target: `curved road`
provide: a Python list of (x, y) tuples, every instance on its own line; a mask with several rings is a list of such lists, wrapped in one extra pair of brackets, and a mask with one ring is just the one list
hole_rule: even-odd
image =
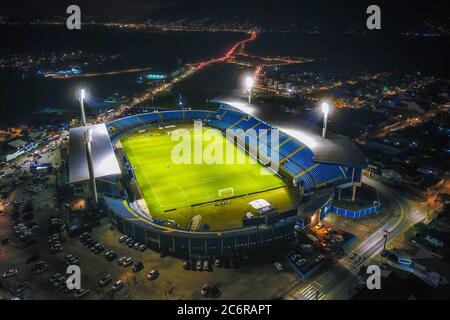
[(379, 228), (370, 236), (357, 245), (351, 252), (351, 253), (334, 265), (331, 269), (320, 275), (313, 281), (308, 282), (301, 286), (295, 289), (296, 293), (290, 294), (293, 298), (302, 299), (302, 291), (307, 286), (312, 286), (323, 294), (325, 299), (337, 299), (339, 300), (350, 299), (354, 293), (351, 289), (357, 278), (357, 273), (361, 265), (366, 264), (376, 263), (383, 248), (384, 239), (383, 236), (385, 230), (389, 231), (388, 243), (411, 227), (414, 224), (424, 219), (426, 214), (421, 213), (418, 207), (418, 203), (405, 197), (402, 193), (377, 181), (364, 177), (362, 182), (377, 189), (384, 210), (392, 214), (391, 219)]

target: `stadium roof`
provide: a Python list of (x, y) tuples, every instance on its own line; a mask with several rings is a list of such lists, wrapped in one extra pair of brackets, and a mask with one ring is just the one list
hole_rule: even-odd
[(321, 128), (305, 122), (298, 116), (267, 104), (249, 104), (246, 99), (240, 96), (231, 96), (221, 97), (210, 100), (211, 103), (215, 103), (236, 108), (276, 127), (305, 144), (313, 153), (313, 157), (316, 162), (358, 166), (367, 166), (367, 159), (360, 149), (352, 142), (345, 137), (332, 132), (328, 129), (326, 139), (321, 138)]
[(323, 207), (329, 201), (333, 194), (334, 190), (331, 188), (328, 189), (320, 190), (313, 193), (310, 197), (306, 198), (306, 200), (298, 209), (298, 215), (302, 216), (303, 215), (310, 215), (310, 213), (315, 211)]
[(84, 133), (88, 128), (91, 129), (92, 135), (92, 140), (91, 144), (92, 148), (92, 155), (94, 166), (94, 172), (95, 178), (117, 175), (121, 174), (120, 168), (112, 147), (109, 135), (104, 123), (91, 126), (74, 128), (69, 130), (69, 163), (70, 183), (80, 182), (89, 180), (89, 175), (84, 138)]

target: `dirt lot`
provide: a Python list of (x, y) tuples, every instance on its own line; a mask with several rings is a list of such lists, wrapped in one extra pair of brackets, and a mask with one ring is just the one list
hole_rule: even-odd
[[(53, 197), (55, 189), (55, 175), (49, 175), (48, 187), (34, 197), (34, 219), (40, 228), (35, 231), (37, 243), (27, 248), (14, 236), (9, 217), (14, 199), (28, 199), (31, 195), (24, 188), (31, 182), (32, 177), (17, 186), (8, 199), (9, 203), (5, 216), (0, 217), (0, 239), (10, 237), (10, 242), (0, 246), (0, 298), (10, 298), (15, 294), (13, 289), (26, 280), (31, 285), (23, 291), (21, 298), (26, 299), (74, 299), (73, 293), (63, 294), (49, 282), (50, 277), (56, 273), (66, 273), (62, 257), (71, 254), (79, 258), (81, 271), (82, 288), (87, 288), (92, 291), (83, 299), (203, 299), (200, 293), (202, 285), (206, 282), (217, 285), (221, 293), (220, 299), (271, 299), (281, 297), (297, 279), (296, 273), (290, 270), (277, 250), (265, 249), (260, 252), (251, 253), (248, 260), (237, 269), (213, 268), (212, 272), (187, 271), (182, 268), (183, 260), (168, 256), (163, 258), (156, 252), (149, 250), (142, 252), (129, 248), (117, 241), (121, 235), (118, 231), (112, 230), (108, 219), (104, 218), (100, 226), (93, 230), (91, 237), (103, 244), (107, 250), (115, 250), (119, 256), (129, 256), (144, 263), (144, 269), (135, 274), (131, 267), (125, 268), (118, 265), (116, 260), (109, 262), (104, 258), (104, 252), (97, 255), (82, 245), (78, 238), (70, 239), (63, 243), (64, 251), (54, 255), (49, 252), (48, 242), (48, 221), (50, 216), (59, 216), (64, 221), (67, 213), (62, 209), (56, 210)], [(112, 297), (109, 293), (111, 285), (99, 289), (98, 281), (107, 274), (111, 274), (113, 280), (123, 279), (125, 287)], [(25, 264), (26, 260), (35, 253), (50, 266), (48, 271), (36, 276), (31, 270), (33, 263)], [(161, 275), (154, 281), (147, 280), (147, 273), (152, 269), (158, 269)], [(1, 274), (11, 268), (18, 268), (18, 274), (12, 277), (3, 279)], [(275, 270), (274, 261), (282, 261), (286, 269), (281, 272)]]

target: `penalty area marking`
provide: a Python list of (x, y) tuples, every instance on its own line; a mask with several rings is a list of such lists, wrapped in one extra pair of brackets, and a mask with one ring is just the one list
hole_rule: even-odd
[[(161, 204), (161, 203), (147, 175), (145, 170), (142, 170), (147, 181), (147, 182), (149, 185), (160, 207), (164, 207)], [(130, 147), (130, 149), (133, 154), (134, 157), (136, 157), (134, 150), (134, 149), (131, 144)], [(140, 162), (137, 157), (136, 159), (140, 166)]]

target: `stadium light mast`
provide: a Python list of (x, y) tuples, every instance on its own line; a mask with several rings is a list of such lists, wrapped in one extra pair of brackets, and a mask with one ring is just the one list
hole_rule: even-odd
[(80, 92), (80, 97), (79, 97), (81, 113), (82, 122), (83, 126), (86, 126), (86, 118), (84, 108), (85, 90), (83, 87)]
[(244, 86), (245, 84), (245, 92), (248, 92), (248, 103), (250, 104), (252, 101), (252, 93), (255, 82), (254, 78), (251, 76), (247, 76), (245, 79)]
[(322, 102), (321, 107), (322, 112), (324, 117), (323, 119), (323, 123), (322, 138), (325, 138), (326, 136), (327, 125), (329, 109), (330, 109), (329, 104), (326, 102)]
[(95, 179), (93, 161), (91, 144), (92, 140), (92, 130), (88, 127), (84, 132), (84, 139), (86, 150), (86, 154), (88, 166), (89, 175), (91, 188), (92, 198), (93, 196), (94, 205), (97, 206), (98, 202), (98, 197)]

